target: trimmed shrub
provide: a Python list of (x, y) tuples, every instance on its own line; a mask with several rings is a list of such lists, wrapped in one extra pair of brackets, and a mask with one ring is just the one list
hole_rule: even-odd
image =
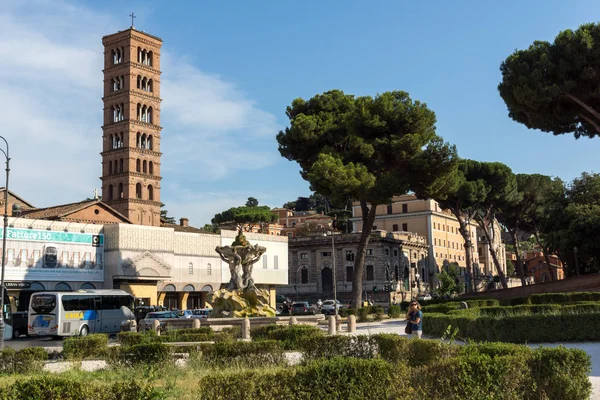
[(370, 314), (385, 314), (384, 307), (379, 305), (375, 305), (373, 306), (368, 307), (369, 313)]
[(233, 399), (240, 400), (273, 399), (297, 399), (296, 393), (294, 393), (293, 381), (295, 378), (296, 368), (288, 369), (266, 370), (257, 369), (253, 370), (229, 371), (222, 373), (217, 372), (206, 375), (200, 379), (198, 392), (195, 394), (199, 400), (229, 400)]
[(369, 359), (377, 357), (378, 351), (378, 347), (377, 342), (374, 337), (365, 335), (359, 335), (357, 336), (332, 336), (309, 338), (302, 341), (302, 349), (305, 362), (321, 359), (328, 359), (340, 356), (347, 357)]
[(121, 348), (118, 354), (119, 360), (126, 365), (133, 366), (143, 364), (147, 365), (166, 364), (172, 362), (172, 350), (169, 346), (162, 343), (143, 343), (135, 345)]
[(33, 373), (42, 371), (45, 362), (48, 358), (48, 353), (41, 347), (31, 347), (27, 348), (21, 349), (16, 352), (14, 358), (14, 372), (21, 373)]
[(121, 332), (117, 334), (117, 339), (121, 345), (126, 346), (130, 346), (145, 343), (158, 342), (162, 340), (162, 337), (157, 334), (154, 330), (147, 330), (143, 332)]
[(362, 359), (337, 357), (330, 360), (319, 360), (297, 368), (295, 375), (290, 381), (294, 394), (292, 398), (300, 399), (416, 399), (409, 375), (409, 368), (401, 364), (393, 365), (380, 359)]
[(326, 335), (320, 328), (307, 325), (282, 326), (273, 324), (259, 327), (252, 331), (251, 333), (254, 340), (274, 340), (282, 342), (283, 346), (285, 350), (299, 350), (302, 346), (302, 341), (322, 338)]
[(530, 399), (535, 383), (531, 381), (527, 357), (514, 355), (493, 357), (483, 353), (469, 353), (464, 355), (441, 360), (436, 363), (423, 366), (419, 373), (414, 374), (412, 384), (416, 384), (418, 393), (414, 398), (433, 399), (459, 399), (463, 400), (498, 399)]
[(4, 348), (0, 354), (0, 373), (32, 373), (41, 371), (43, 367), (44, 361), (48, 359), (48, 354), (42, 347), (30, 347), (16, 351), (11, 348)]
[(389, 307), (388, 314), (390, 318), (400, 318), (404, 316), (404, 314), (402, 311), (400, 306), (396, 305), (393, 305)]
[(18, 380), (16, 381), (0, 395), (3, 395), (2, 400), (20, 400), (24, 399), (33, 400), (69, 400), (92, 399), (99, 397), (98, 393), (94, 391), (93, 387), (83, 380), (65, 377), (58, 375), (43, 375), (34, 377), (30, 379)]
[(211, 344), (204, 344), (200, 346), (201, 354), (201, 360), (206, 363), (213, 366), (230, 366), (236, 364), (246, 367), (261, 367), (267, 365), (284, 365), (286, 361), (282, 343), (274, 340), (264, 340), (253, 342), (223, 342)]
[(108, 344), (108, 336), (105, 334), (92, 334), (90, 335), (81, 337), (77, 336), (68, 338), (64, 340), (63, 351), (63, 355), (68, 359), (81, 359), (93, 357), (100, 357), (105, 354)]
[(221, 400), (238, 399), (242, 400), (267, 399), (349, 399), (412, 399), (414, 391), (410, 385), (408, 368), (402, 365), (394, 366), (382, 360), (363, 360), (348, 358), (337, 358), (330, 360), (323, 360), (299, 367), (276, 370), (259, 370), (210, 374), (201, 378), (199, 385), (198, 399)]
[(536, 383), (536, 398), (559, 399), (586, 399), (590, 397), (591, 393), (591, 384), (589, 381), (588, 376), (591, 371), (591, 358), (585, 351), (578, 349), (569, 349), (562, 346), (556, 348), (538, 348), (533, 350), (533, 356), (530, 364), (531, 374)]
[(449, 325), (459, 329), (458, 336), (463, 339), (467, 338), (478, 341), (494, 341), (520, 343), (534, 342), (582, 341), (589, 340), (596, 341), (600, 339), (600, 313), (589, 313), (587, 314), (535, 314), (527, 316), (509, 316), (498, 318), (484, 316), (462, 315), (429, 314), (423, 320), (423, 331), (435, 336), (442, 336), (446, 331)]
[(112, 385), (108, 394), (106, 400), (112, 399), (119, 400), (160, 400), (169, 398), (162, 390), (155, 388), (150, 384), (143, 384), (133, 379), (126, 381), (121, 381), (117, 382)]
[(368, 316), (370, 307), (362, 307), (357, 310), (357, 321), (360, 322), (367, 322), (368, 320)]

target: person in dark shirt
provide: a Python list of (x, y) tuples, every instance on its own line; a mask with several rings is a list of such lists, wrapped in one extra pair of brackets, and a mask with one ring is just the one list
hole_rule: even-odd
[(412, 331), (411, 337), (421, 338), (422, 334), (422, 323), (423, 315), (420, 304), (416, 301), (412, 301), (409, 306), (408, 312), (405, 318), (410, 322)]

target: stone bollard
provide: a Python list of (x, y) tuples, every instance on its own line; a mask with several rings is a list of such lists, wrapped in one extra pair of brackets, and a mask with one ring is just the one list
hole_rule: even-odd
[(331, 335), (336, 335), (336, 321), (335, 316), (330, 316), (328, 322), (328, 334)]
[(243, 318), (242, 325), (242, 340), (249, 340), (251, 339), (250, 330), (250, 321), (248, 317), (247, 316)]
[(161, 330), (160, 326), (160, 322), (157, 320), (153, 320), (152, 324), (152, 328), (160, 337)]
[(292, 317), (291, 316), (289, 320), (289, 324), (290, 326), (294, 325), (297, 325), (298, 323), (297, 318), (293, 316)]
[(199, 329), (201, 326), (201, 324), (200, 319), (196, 318), (195, 317), (192, 323), (192, 327), (195, 329)]
[(348, 318), (347, 322), (348, 326), (348, 333), (355, 333), (356, 331), (356, 316), (354, 315), (349, 315)]
[(336, 330), (339, 334), (341, 332), (342, 328), (342, 322), (341, 317), (338, 313), (336, 316), (335, 314), (336, 324)]

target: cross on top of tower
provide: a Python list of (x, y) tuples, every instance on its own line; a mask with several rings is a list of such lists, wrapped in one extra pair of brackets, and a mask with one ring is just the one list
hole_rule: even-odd
[(134, 28), (134, 19), (136, 18), (133, 12), (128, 16), (130, 16), (132, 21), (131, 26), (131, 28)]

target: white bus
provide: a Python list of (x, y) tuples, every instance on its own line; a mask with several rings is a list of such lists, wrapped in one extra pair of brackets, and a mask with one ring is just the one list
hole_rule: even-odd
[(39, 292), (32, 295), (30, 301), (29, 308), (28, 331), (29, 335), (46, 336), (85, 336), (89, 333), (119, 333), (123, 321), (134, 320), (134, 297), (123, 290), (79, 290), (71, 292)]

